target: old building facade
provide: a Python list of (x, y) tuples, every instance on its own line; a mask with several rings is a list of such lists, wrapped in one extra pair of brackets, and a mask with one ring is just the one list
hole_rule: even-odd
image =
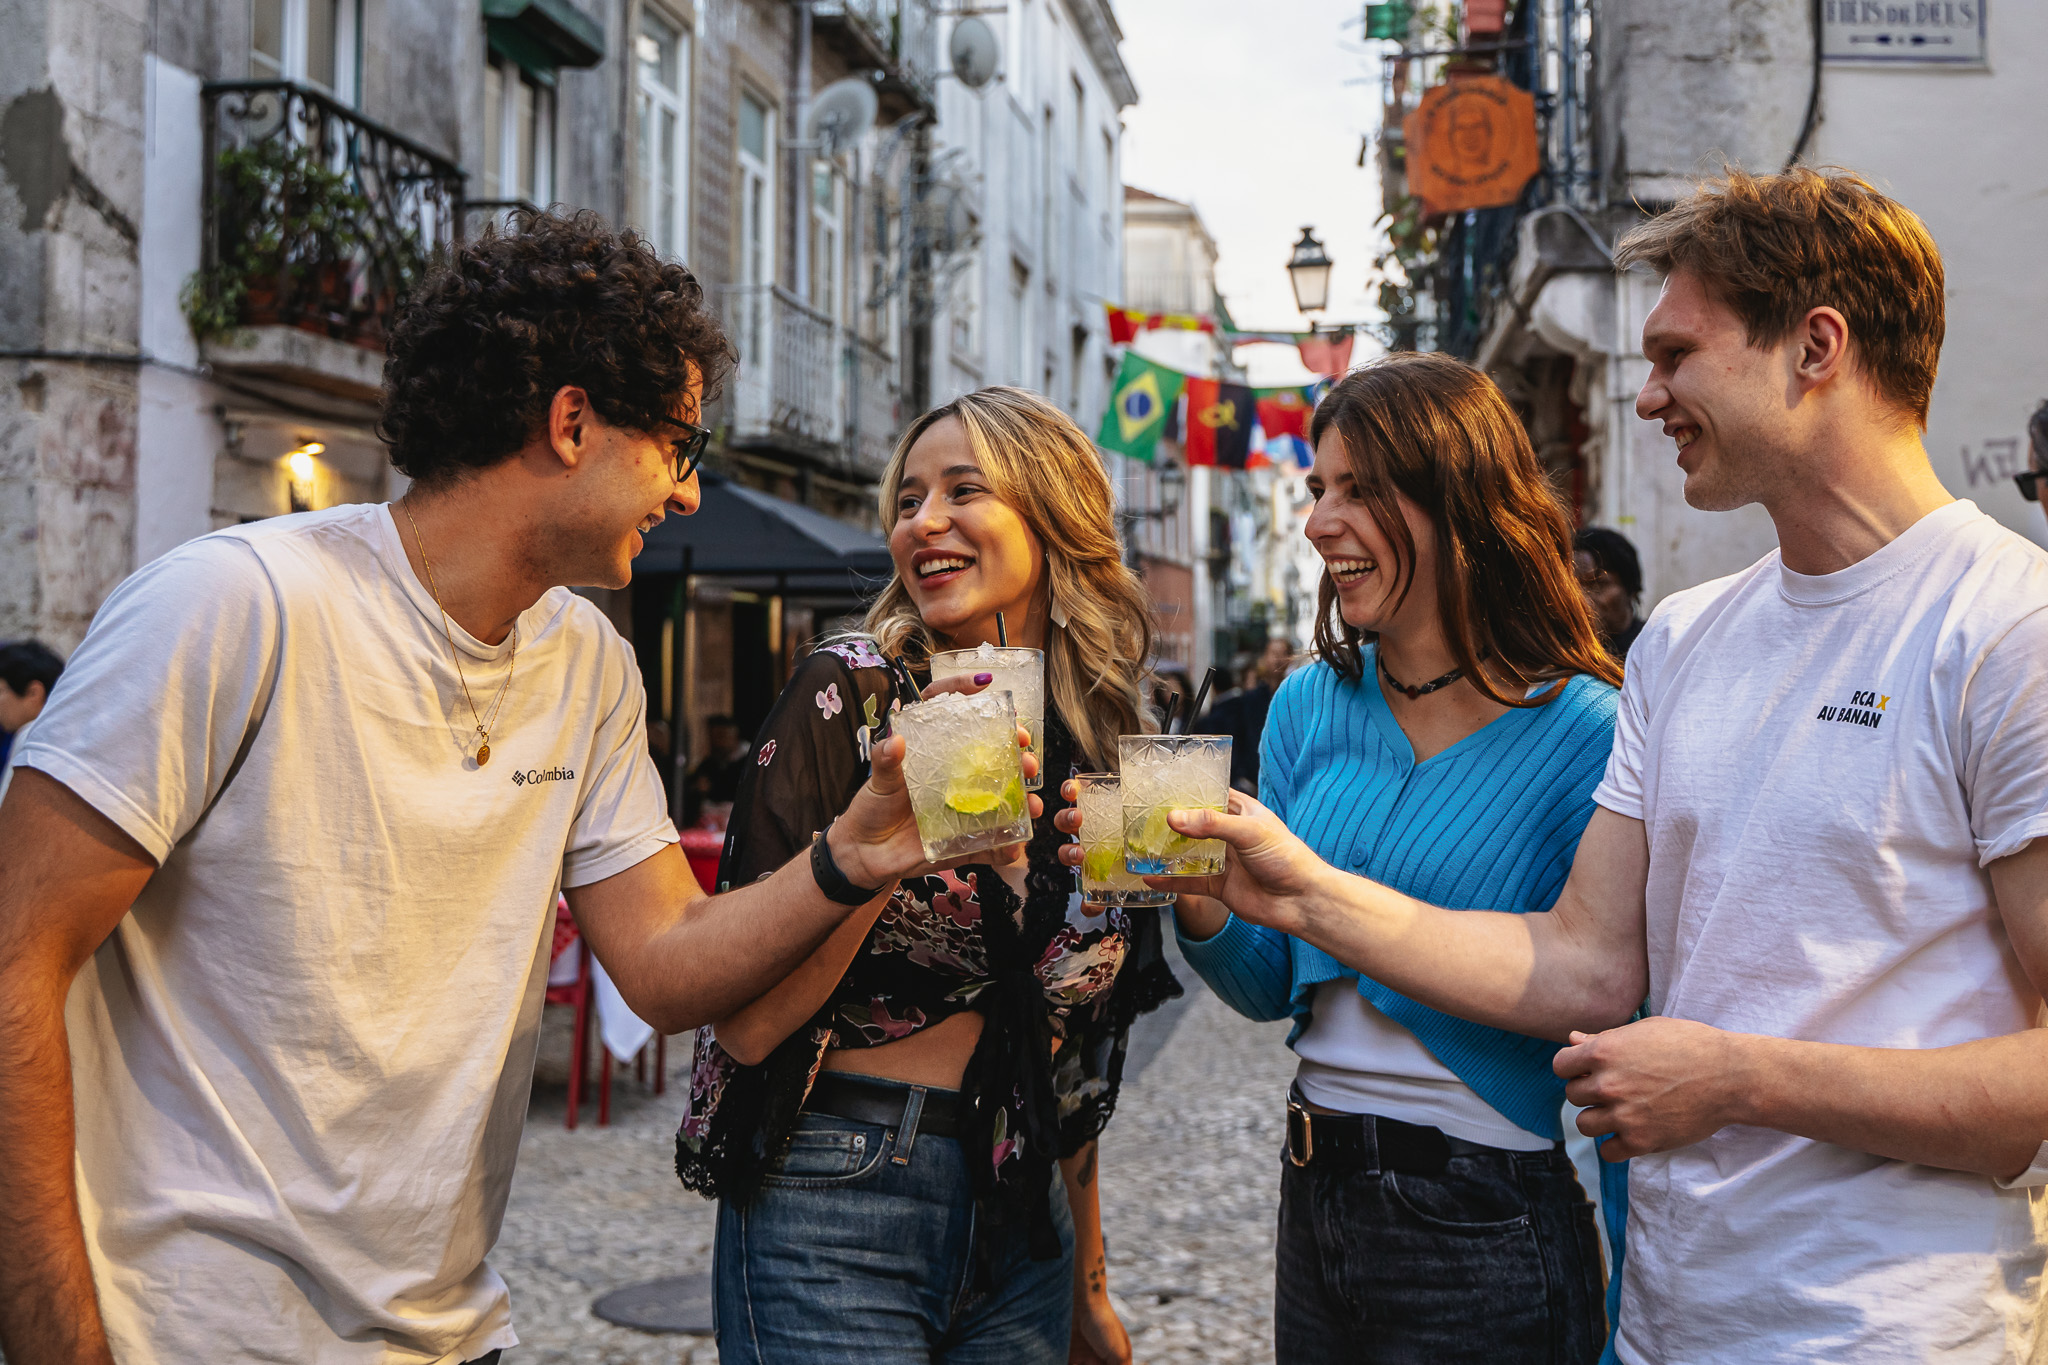
[[(1815, 7), (1799, 0), (1737, 5), (1672, 5), (1636, 0), (1521, 0), (1498, 32), (1472, 33), (1466, 5), (1400, 5), (1413, 26), (1395, 47), (1439, 55), (1387, 60), (1380, 162), (1392, 235), (1389, 301), (1397, 343), (1437, 345), (1473, 359), (1503, 383), (1584, 522), (1621, 528), (1642, 551), (1647, 606), (1669, 592), (1739, 569), (1772, 547), (1773, 529), (1759, 508), (1707, 514), (1686, 506), (1670, 442), (1633, 411), (1646, 372), (1639, 332), (1659, 286), (1645, 273), (1616, 276), (1607, 257), (1616, 235), (1728, 164), (1770, 172), (1796, 162), (1852, 168), (1922, 216), (1942, 250), (1948, 279), (1948, 333), (1925, 442), (1947, 488), (2037, 541), (2048, 542), (2041, 509), (2022, 500), (2010, 476), (2026, 467), (2026, 421), (2044, 399), (2048, 349), (2033, 322), (2048, 305), (2048, 280), (2036, 266), (2048, 251), (2048, 218), (2040, 214), (2048, 108), (2036, 95), (2048, 45), (2048, 10), (2003, 0), (1965, 5)], [(1540, 96), (1542, 169), (1516, 205), (1422, 220), (1406, 190), (1400, 123), (1427, 86), (1458, 76), (1459, 64), (1496, 71)], [(1466, 51), (1443, 56), (1443, 34), (1457, 33)]]

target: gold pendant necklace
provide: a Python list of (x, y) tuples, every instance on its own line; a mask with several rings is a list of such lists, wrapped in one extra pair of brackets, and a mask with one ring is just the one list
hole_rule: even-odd
[(490, 757), (490, 739), (505, 701), (516, 664), (518, 641), (517, 622), (513, 626), (507, 676), (490, 710), (488, 719), (480, 716), (475, 707), (460, 663), (459, 652), (453, 643), (446, 611), (440, 599), (433, 569), (424, 548), (424, 543), (406, 498), (400, 498), (399, 505), (404, 509), (414, 532), (416, 545), (427, 573), (430, 589), (442, 618), (444, 638), (448, 644), (465, 701), (471, 712), (479, 745), (474, 757), (479, 768), (487, 764)]

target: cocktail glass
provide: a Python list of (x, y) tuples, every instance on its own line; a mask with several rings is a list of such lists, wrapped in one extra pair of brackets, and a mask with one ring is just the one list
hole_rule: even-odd
[(1166, 820), (1171, 809), (1227, 809), (1232, 737), (1217, 735), (1124, 735), (1119, 740), (1126, 870), (1135, 874), (1158, 876), (1214, 876), (1223, 870), (1224, 844), (1217, 839), (1195, 840), (1172, 829)]
[[(988, 690), (1010, 690), (1019, 723), (1031, 737), (1027, 749), (1035, 755), (1043, 727), (1045, 662), (1043, 652), (1034, 648), (1000, 646), (984, 643), (975, 649), (936, 651), (931, 657), (931, 677), (935, 680), (960, 674), (992, 673), (993, 677)], [(1026, 780), (1027, 790), (1039, 790), (1043, 773)]]
[(1009, 691), (991, 689), (969, 696), (950, 692), (903, 708), (891, 718), (892, 731), (905, 737), (904, 775), (925, 856), (932, 863), (1030, 840), (1032, 829), (1024, 787), (1014, 708)]
[(1174, 893), (1153, 890), (1125, 868), (1125, 846), (1121, 783), (1117, 774), (1080, 774), (1075, 779), (1078, 786), (1077, 801), (1082, 821), (1079, 840), (1083, 856), (1080, 872), (1084, 903), (1094, 906), (1161, 906), (1173, 903)]

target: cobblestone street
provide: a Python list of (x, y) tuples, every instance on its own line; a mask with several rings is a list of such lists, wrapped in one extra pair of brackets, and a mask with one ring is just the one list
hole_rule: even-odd
[[(1293, 1069), (1283, 1024), (1252, 1024), (1227, 1009), (1183, 966), (1175, 966), (1189, 993), (1134, 1030), (1132, 1069), (1100, 1156), (1112, 1289), (1121, 1300), (1138, 1361), (1159, 1364), (1270, 1361), (1272, 1254), (1281, 1100)], [(672, 1041), (667, 1094), (653, 1097), (622, 1068), (614, 1083), (612, 1125), (597, 1129), (593, 1095), (577, 1132), (564, 1130), (568, 1041), (565, 1011), (550, 1011), (535, 1094), (505, 1225), (492, 1262), (510, 1284), (521, 1346), (507, 1355), (507, 1365), (706, 1365), (718, 1357), (709, 1337), (650, 1334), (605, 1323), (590, 1312), (599, 1295), (639, 1281), (709, 1272), (715, 1207), (682, 1190), (672, 1172), (672, 1147), (688, 1064), (687, 1041)]]

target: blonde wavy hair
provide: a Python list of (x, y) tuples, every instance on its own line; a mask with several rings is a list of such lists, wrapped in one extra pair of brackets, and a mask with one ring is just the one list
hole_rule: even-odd
[[(879, 485), (879, 507), (885, 529), (897, 521), (896, 503), (909, 452), (923, 434), (945, 419), (960, 421), (994, 494), (1023, 518), (1046, 552), (1052, 612), (1065, 614), (1066, 625), (1050, 624), (1046, 646), (1050, 698), (1088, 761), (1112, 770), (1117, 764), (1117, 736), (1156, 729), (1140, 690), (1152, 645), (1151, 605), (1139, 579), (1123, 562), (1110, 483), (1095, 447), (1067, 415), (1044, 398), (1020, 388), (999, 386), (974, 391), (923, 414), (901, 435)], [(936, 647), (898, 572), (869, 609), (862, 628), (890, 655), (903, 654), (920, 665)]]

